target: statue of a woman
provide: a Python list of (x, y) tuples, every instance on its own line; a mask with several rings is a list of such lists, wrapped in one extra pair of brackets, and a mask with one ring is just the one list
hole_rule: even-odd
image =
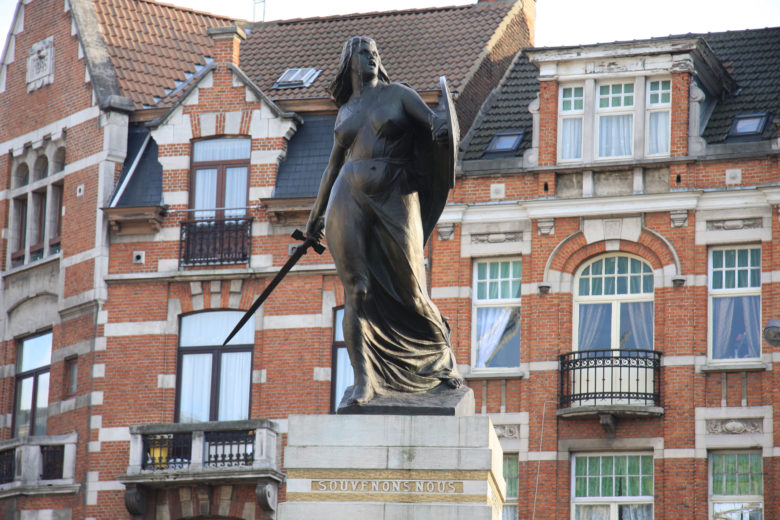
[(387, 391), (424, 392), (444, 383), (457, 389), (461, 384), (450, 342), (448, 326), (427, 294), (423, 250), (427, 236), (439, 215), (424, 227), (419, 192), (430, 171), (419, 171), (416, 165), (426, 163), (417, 158), (421, 133), (440, 142), (448, 138), (447, 121), (431, 110), (413, 89), (390, 81), (380, 61), (375, 42), (367, 37), (353, 37), (346, 42), (337, 75), (329, 90), (339, 108), (334, 130), (334, 145), (307, 227), (307, 235), (319, 239), (324, 228), (327, 242), (345, 291), (343, 330), (355, 378), (350, 404), (362, 404)]

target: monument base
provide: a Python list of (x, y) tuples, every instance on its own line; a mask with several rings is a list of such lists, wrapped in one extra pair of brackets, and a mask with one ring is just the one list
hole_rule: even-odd
[(464, 385), (455, 389), (443, 383), (427, 392), (415, 393), (392, 392), (380, 395), (365, 404), (348, 404), (348, 396), (352, 395), (352, 386), (347, 388), (337, 410), (337, 414), (381, 415), (473, 416), (475, 411), (475, 403), (473, 391)]
[(502, 475), (502, 449), (488, 416), (453, 417), (384, 415), (304, 415), (289, 417), (288, 442), (285, 452), (285, 467), (287, 472), (286, 501), (280, 505), (280, 520), (473, 520), (500, 520), (505, 487)]

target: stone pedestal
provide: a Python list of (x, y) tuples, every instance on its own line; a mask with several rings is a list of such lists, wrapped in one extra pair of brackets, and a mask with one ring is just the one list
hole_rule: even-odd
[(455, 417), (380, 415), (304, 415), (289, 417), (288, 444), (285, 450), (285, 466), (287, 474), (286, 501), (280, 505), (280, 520), (500, 520), (505, 487), (502, 475), (502, 450), (488, 416)]

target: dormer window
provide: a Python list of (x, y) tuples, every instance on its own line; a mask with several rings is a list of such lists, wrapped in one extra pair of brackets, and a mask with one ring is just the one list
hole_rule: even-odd
[(751, 114), (736, 115), (728, 132), (728, 138), (759, 138), (763, 133), (769, 118), (767, 113), (755, 113)]
[(578, 160), (582, 159), (582, 134), (584, 99), (584, 91), (582, 86), (569, 86), (560, 89), (560, 105), (561, 123), (560, 140), (560, 160)]
[(306, 87), (312, 84), (321, 71), (313, 68), (289, 68), (282, 75), (275, 83), (272, 88), (278, 89), (302, 87)]
[(648, 115), (647, 128), (647, 155), (668, 155), (670, 151), (670, 122), (671, 100), (671, 80), (652, 80), (648, 82), (647, 111)]
[(598, 139), (597, 158), (628, 157), (632, 155), (633, 149), (633, 136), (634, 86), (633, 82), (629, 83), (603, 84), (598, 86), (598, 103), (597, 116)]
[(510, 153), (516, 151), (524, 135), (524, 131), (511, 131), (507, 132), (500, 132), (495, 134), (486, 149), (485, 154), (491, 154)]

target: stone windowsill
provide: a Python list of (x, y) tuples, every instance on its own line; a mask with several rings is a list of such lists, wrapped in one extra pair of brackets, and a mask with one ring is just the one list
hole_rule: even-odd
[(760, 371), (771, 370), (771, 365), (765, 362), (757, 360), (745, 361), (733, 360), (726, 362), (717, 362), (709, 361), (700, 367), (701, 372), (737, 372)]
[(628, 417), (658, 417), (664, 415), (664, 408), (657, 406), (629, 405), (589, 405), (585, 406), (573, 406), (566, 408), (558, 408), (557, 415), (564, 418), (568, 416), (572, 418), (601, 415), (610, 415)]
[(460, 366), (461, 374), (465, 379), (470, 380), (497, 379), (525, 379), (529, 377), (529, 371), (518, 368), (494, 370), (488, 369), (471, 369)]

